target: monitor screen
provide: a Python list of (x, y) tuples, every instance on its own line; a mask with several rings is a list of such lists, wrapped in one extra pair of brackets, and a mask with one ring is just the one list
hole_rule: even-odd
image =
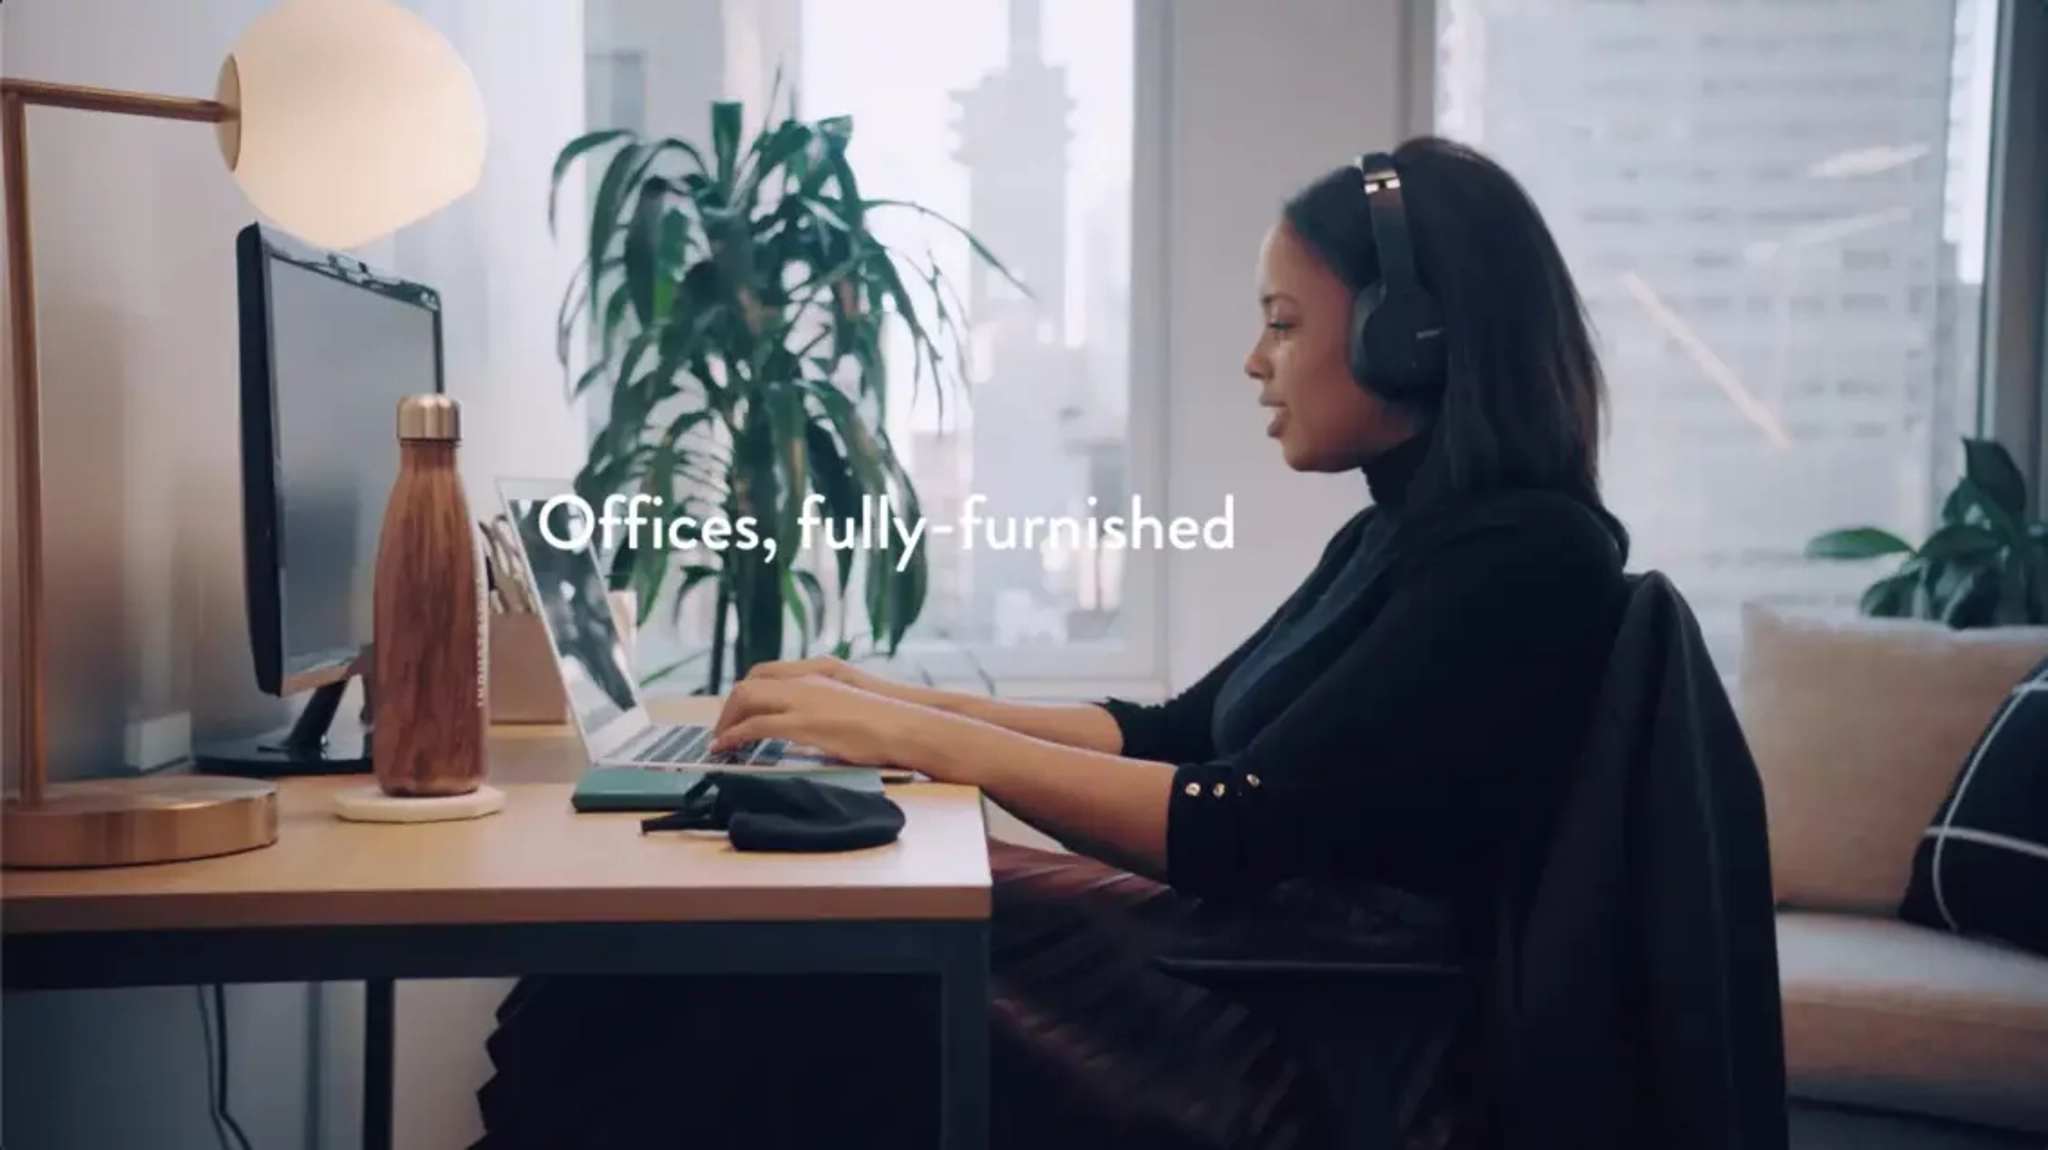
[[(608, 589), (596, 554), (591, 548), (568, 545), (591, 534), (585, 509), (569, 501), (551, 507), (541, 499), (511, 498), (507, 502), (522, 556), (532, 577), (531, 586), (551, 637), (567, 695), (584, 732), (595, 733), (637, 706), (631, 665), (612, 612)], [(543, 509), (551, 512), (544, 530)]]
[(373, 581), (383, 514), (400, 465), (395, 413), (403, 397), (443, 390), (438, 310), (362, 277), (350, 278), (274, 255), (269, 262), (267, 303), (278, 565), (278, 623), (283, 673), (289, 677), (351, 661), (373, 635)]

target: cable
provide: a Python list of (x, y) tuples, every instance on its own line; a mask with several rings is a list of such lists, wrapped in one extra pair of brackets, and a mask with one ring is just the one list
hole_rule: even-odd
[(207, 998), (206, 987), (195, 987), (202, 1031), (202, 1038), (205, 1054), (205, 1070), (207, 1086), (208, 1114), (216, 1133), (216, 1138), (223, 1150), (235, 1150), (230, 1142), (228, 1133), (215, 1103), (218, 1096), (216, 1045), (214, 1039), (213, 1017)]
[(223, 1150), (253, 1150), (250, 1140), (231, 1113), (229, 1098), (230, 1053), (224, 984), (213, 984), (210, 988), (212, 995), (211, 1004), (207, 1000), (208, 987), (197, 987), (204, 1042), (207, 1056), (206, 1074), (208, 1082), (209, 1114), (216, 1131), (216, 1136)]
[(215, 983), (213, 987), (215, 1023), (219, 1038), (218, 1049), (218, 1068), (216, 1111), (220, 1119), (233, 1134), (240, 1150), (252, 1150), (250, 1141), (231, 1112), (229, 1097), (229, 1033), (224, 984)]

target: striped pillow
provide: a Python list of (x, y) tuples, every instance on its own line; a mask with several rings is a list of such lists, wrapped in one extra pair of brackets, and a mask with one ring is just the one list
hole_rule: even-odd
[(1909, 922), (1957, 933), (1998, 939), (2048, 955), (2048, 661), (2041, 662), (2012, 691), (1978, 741), (1916, 850), (1911, 878), (1899, 915)]

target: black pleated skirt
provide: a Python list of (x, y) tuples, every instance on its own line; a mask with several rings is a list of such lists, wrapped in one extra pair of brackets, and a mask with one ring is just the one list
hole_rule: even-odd
[[(916, 1150), (937, 1145), (937, 996), (929, 980), (855, 974), (818, 979), (762, 976), (528, 979), (508, 995), (487, 1045), (495, 1073), (478, 1094), (485, 1136), (472, 1150), (812, 1150)], [(1155, 970), (1150, 956), (1188, 901), (1167, 887), (1081, 857), (990, 843), (995, 882), (991, 945), (991, 1150), (1116, 1147), (1120, 1150), (1304, 1150), (1329, 1144), (1321, 1095), (1276, 1028), (1235, 1002)]]

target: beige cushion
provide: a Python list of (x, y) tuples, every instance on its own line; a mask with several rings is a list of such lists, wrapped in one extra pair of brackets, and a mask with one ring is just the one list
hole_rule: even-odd
[(1883, 918), (1789, 911), (1777, 916), (1788, 1073), (1795, 1097), (1911, 1113), (2048, 1134), (2048, 958)]
[(1904, 898), (1914, 851), (1975, 742), (2013, 686), (2048, 652), (2048, 627), (1955, 630), (1934, 622), (1788, 615), (1753, 604), (1746, 609), (1738, 708), (1762, 777), (1768, 810), (1774, 882), (1781, 903), (1808, 909), (1862, 910), (1890, 914)]

